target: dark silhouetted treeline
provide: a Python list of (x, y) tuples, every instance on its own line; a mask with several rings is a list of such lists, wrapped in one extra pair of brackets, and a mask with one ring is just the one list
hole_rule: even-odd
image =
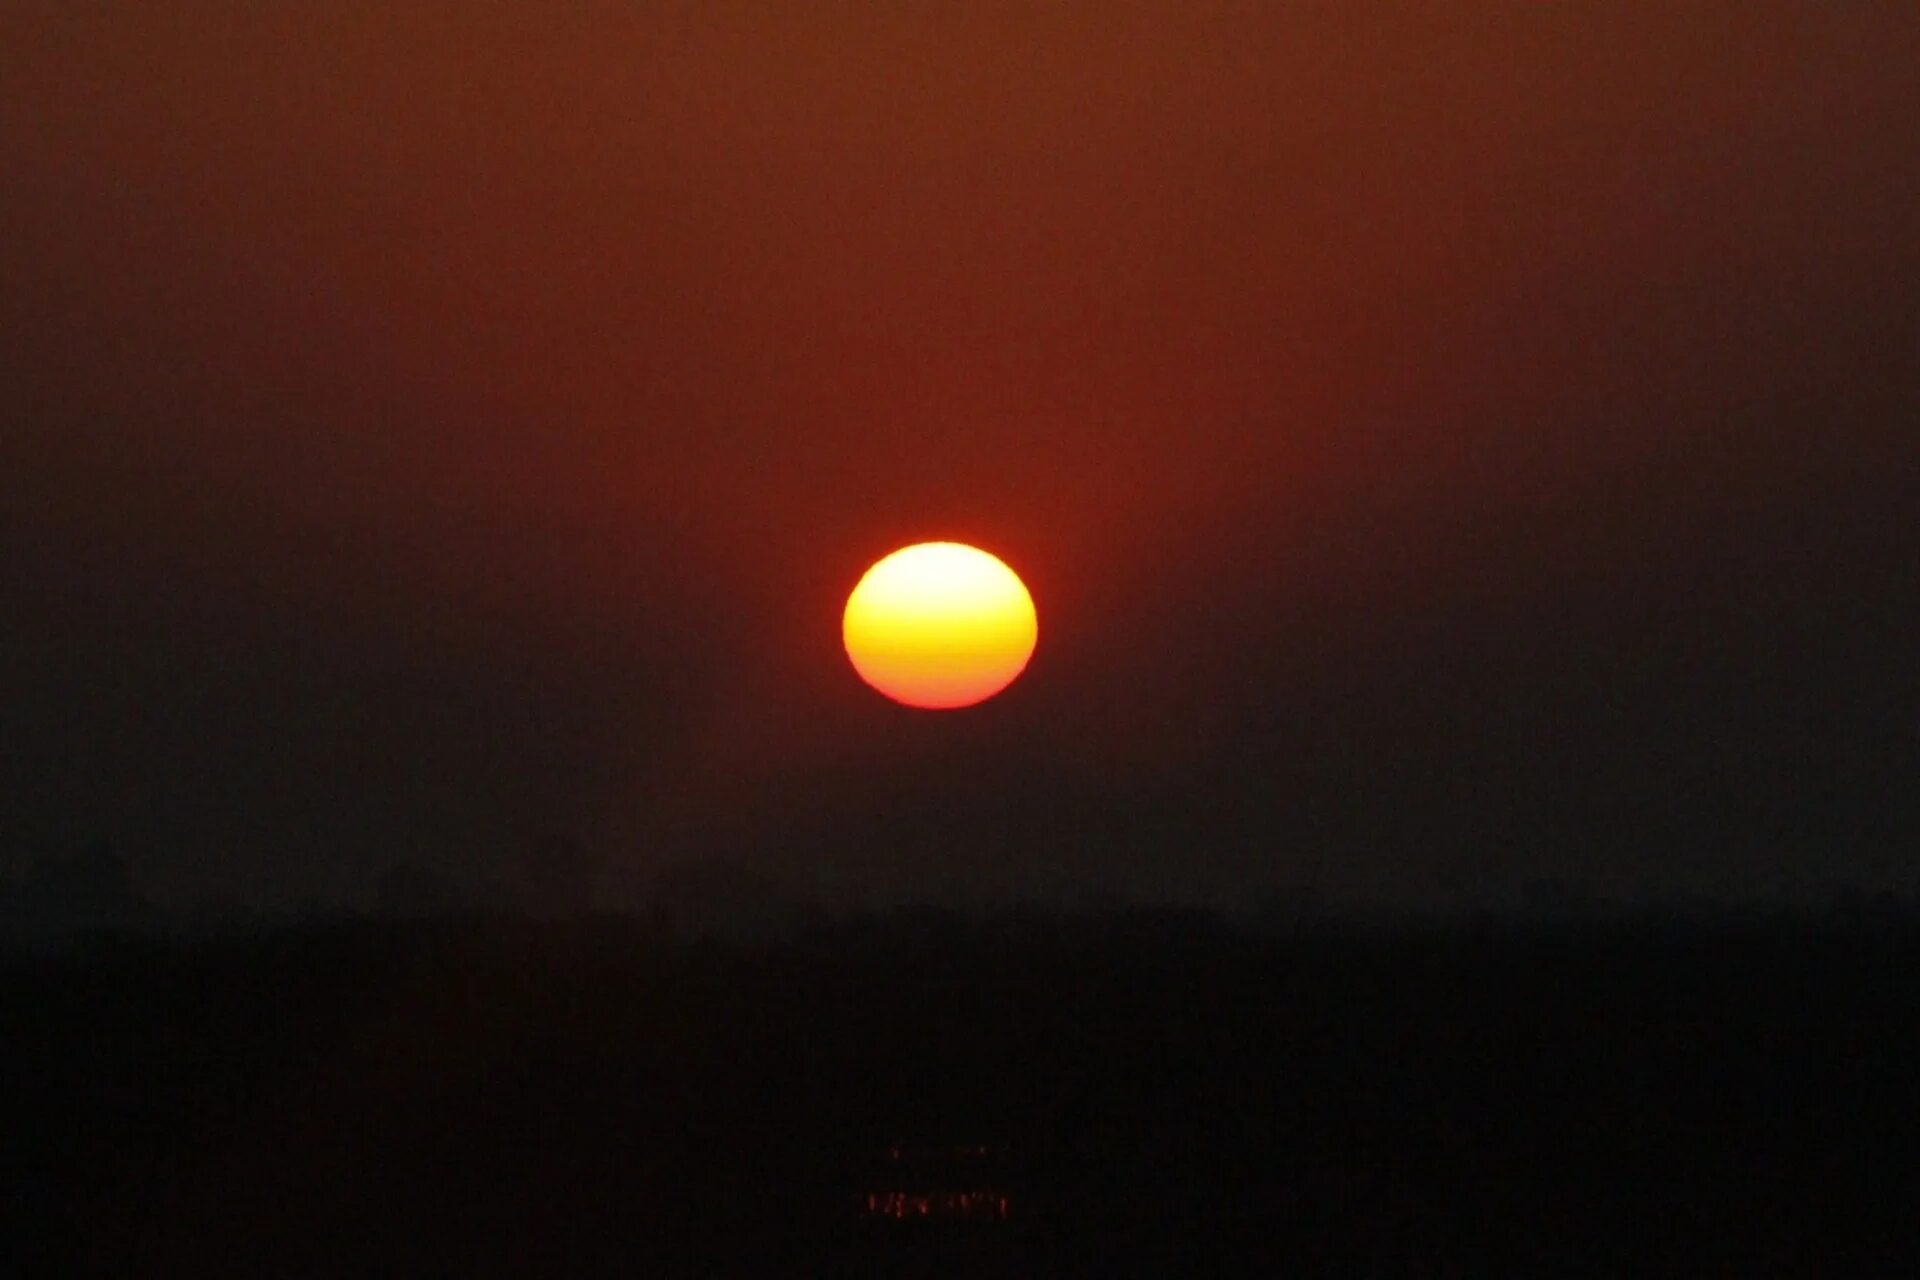
[(925, 908), (836, 923), (760, 943), (685, 940), (631, 919), (342, 921), (189, 944), (126, 939), (9, 960), (0, 979), (0, 1175), (4, 1274), (469, 1275), (707, 1275), (1704, 1274), (1884, 1273), (1914, 1259), (1920, 1235), (1920, 930), (1905, 913), (1864, 906), (1817, 917), (1288, 931), (1176, 912), (954, 914)]

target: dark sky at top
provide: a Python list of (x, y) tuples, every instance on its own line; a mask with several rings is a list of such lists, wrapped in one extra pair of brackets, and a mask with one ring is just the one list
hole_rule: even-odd
[[(1447, 908), (1550, 880), (1600, 895), (1800, 896), (1920, 884), (1920, 15), (1906, 4), (1520, 5), (220, 4), (7, 4), (0, 32), (0, 874), (47, 850), (110, 840), (162, 900), (361, 900), (397, 864), (488, 884), (560, 840), (583, 842), (615, 899), (674, 859), (729, 858), (841, 894), (1088, 894), (1243, 902), (1315, 874), (1333, 895)], [(1024, 574), (1041, 607), (1041, 650), (1009, 694), (966, 714), (912, 714), (865, 691), (839, 653), (839, 607), (866, 564), (906, 540), (975, 540)]]

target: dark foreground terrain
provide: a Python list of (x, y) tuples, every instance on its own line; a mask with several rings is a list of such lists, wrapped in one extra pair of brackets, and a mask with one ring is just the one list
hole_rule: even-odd
[(1, 983), (0, 1272), (275, 1275), (998, 1275), (1831, 1273), (1898, 1272), (1920, 1244), (1920, 930), (1904, 920), (1598, 925), (1285, 937), (1164, 913), (970, 920), (918, 911), (756, 946), (667, 941), (629, 922), (341, 924), (195, 946), (126, 941), (8, 962)]

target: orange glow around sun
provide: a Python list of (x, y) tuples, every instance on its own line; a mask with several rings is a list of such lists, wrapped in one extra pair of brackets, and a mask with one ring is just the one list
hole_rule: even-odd
[(1032, 599), (1018, 576), (996, 557), (970, 546), (946, 541), (907, 546), (871, 566), (849, 597), (843, 620), (843, 643), (855, 669), (870, 686), (898, 702), (918, 708), (947, 709), (973, 705), (1001, 691), (1026, 668), (1037, 639), (1037, 619)]

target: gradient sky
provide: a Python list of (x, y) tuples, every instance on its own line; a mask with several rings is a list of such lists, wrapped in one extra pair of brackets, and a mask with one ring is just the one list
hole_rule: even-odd
[[(1837, 886), (1920, 887), (1920, 11), (1906, 4), (1520, 5), (218, 4), (6, 4), (0, 19), (0, 874), (76, 842), (111, 840), (163, 901), (362, 901), (396, 864), (489, 884), (556, 840), (584, 843), (614, 901), (674, 860), (723, 857), (844, 896), (1042, 894), (1244, 902), (1316, 874), (1329, 894), (1422, 906), (1472, 905), (1548, 881), (1599, 895), (1824, 896)], [(1000, 700), (948, 717), (905, 712), (864, 689), (839, 652), (839, 609), (866, 565), (905, 541), (972, 540), (1011, 562), (1037, 597), (1043, 640), (1028, 675)]]

